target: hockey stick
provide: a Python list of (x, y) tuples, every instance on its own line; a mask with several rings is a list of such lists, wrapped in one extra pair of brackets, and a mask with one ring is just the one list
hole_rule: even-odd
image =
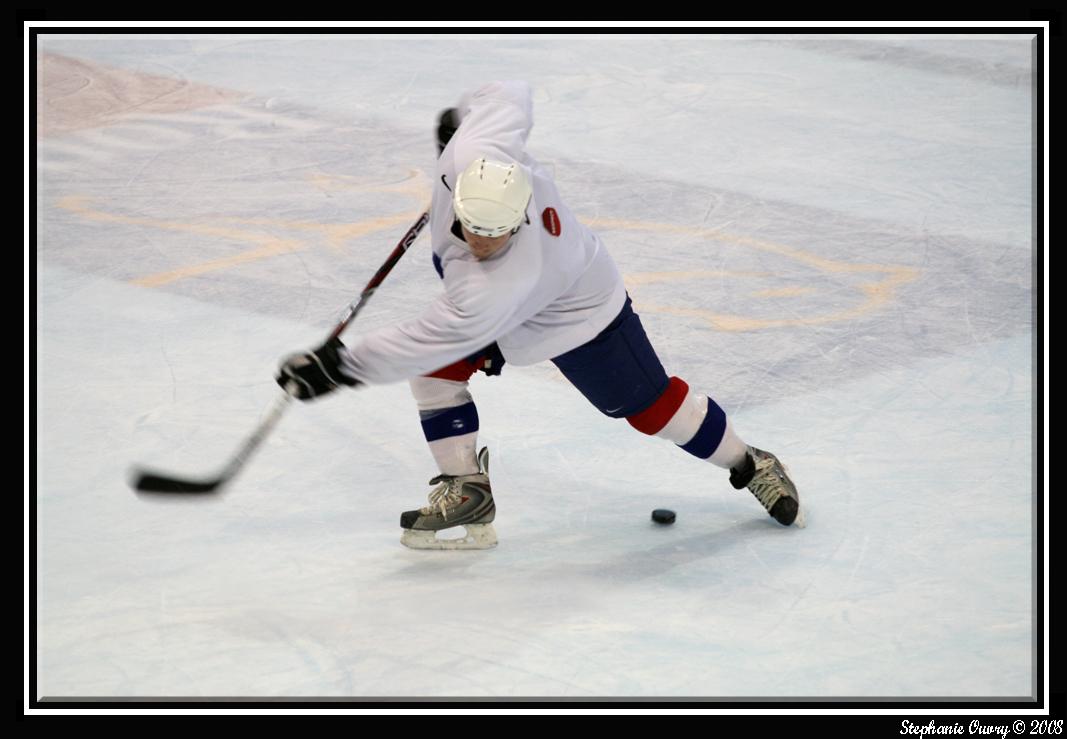
[[(211, 493), (218, 490), (235, 477), (254, 452), (268, 436), (289, 406), (293, 396), (283, 391), (268, 413), (249, 437), (217, 475), (204, 479), (187, 479), (141, 469), (134, 469), (130, 478), (130, 485), (138, 492), (151, 493)], [(411, 246), (429, 220), (429, 212), (425, 210), (411, 227), (365, 287), (357, 300), (349, 304), (343, 317), (328, 336), (327, 341), (338, 338), (357, 315), (382, 282)]]

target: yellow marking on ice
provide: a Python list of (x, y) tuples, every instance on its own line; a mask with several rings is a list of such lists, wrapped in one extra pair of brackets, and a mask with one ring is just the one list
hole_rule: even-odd
[(119, 215), (99, 210), (92, 207), (88, 198), (79, 196), (71, 196), (62, 199), (57, 203), (59, 207), (77, 214), (90, 221), (148, 226), (161, 229), (192, 233), (200, 235), (224, 238), (256, 244), (256, 248), (242, 253), (140, 278), (131, 282), (140, 286), (155, 287), (188, 277), (220, 270), (304, 248), (302, 242), (280, 239), (267, 234), (206, 224), (196, 224)]
[[(233, 255), (181, 267), (131, 280), (132, 284), (148, 287), (157, 287), (190, 277), (228, 269), (284, 254), (307, 249), (308, 245), (300, 240), (279, 238), (266, 231), (282, 230), (310, 232), (325, 240), (330, 249), (340, 250), (346, 242), (401, 224), (409, 224), (421, 211), (412, 211), (359, 222), (335, 224), (263, 218), (221, 218), (211, 223), (194, 223), (127, 216), (107, 212), (91, 205), (90, 199), (83, 196), (69, 196), (58, 201), (57, 205), (90, 221), (136, 225), (222, 238), (254, 244), (256, 248)], [(409, 179), (394, 185), (377, 186), (369, 184), (361, 187), (367, 191), (392, 192), (415, 195), (423, 202), (428, 202), (430, 197), (428, 185), (417, 178), (418, 172), (413, 170)], [(241, 228), (242, 226), (264, 227), (260, 229)]]
[[(918, 278), (921, 272), (918, 268), (883, 264), (855, 264), (818, 256), (796, 248), (713, 229), (618, 219), (597, 218), (583, 220), (589, 227), (674, 234), (767, 252), (795, 261), (828, 275), (871, 274), (876, 280), (848, 286), (863, 296), (862, 302), (851, 308), (819, 316), (764, 319), (718, 313), (704, 309), (639, 303), (640, 310), (702, 320), (723, 331), (745, 331), (788, 326), (816, 325), (855, 319), (885, 308), (894, 298), (898, 288)], [(417, 210), (370, 220), (336, 224), (268, 218), (221, 218), (211, 223), (193, 223), (118, 215), (93, 207), (87, 197), (73, 196), (60, 199), (58, 206), (91, 221), (143, 226), (222, 238), (253, 244), (254, 248), (241, 253), (142, 277), (132, 283), (153, 288), (189, 277), (223, 270), (310, 247), (301, 240), (279, 238), (268, 231), (284, 230), (314, 234), (331, 248), (340, 250), (346, 242), (411, 221), (418, 214)], [(429, 201), (430, 187), (422, 173), (413, 169), (405, 180), (385, 185), (365, 182), (355, 177), (316, 172), (307, 175), (310, 184), (325, 192), (346, 190), (411, 195), (424, 203)], [(716, 269), (635, 273), (623, 277), (627, 287), (669, 282), (700, 280), (774, 279), (775, 273)], [(816, 287), (784, 287), (757, 290), (750, 295), (759, 298), (799, 297), (818, 292)]]
[(339, 251), (345, 242), (400, 224), (409, 224), (419, 215), (415, 210), (402, 214), (353, 223), (333, 224), (267, 219), (253, 219), (229, 218), (219, 219), (223, 222), (254, 226), (266, 226), (290, 230), (312, 232), (325, 239), (328, 245)]
[(749, 293), (754, 297), (765, 297), (769, 298), (780, 297), (800, 297), (809, 295), (818, 291), (814, 288), (798, 287), (792, 287), (790, 288), (783, 288), (762, 290)]
[(151, 275), (131, 281), (133, 284), (145, 287), (157, 287), (183, 279), (226, 269), (305, 248), (299, 241), (273, 240), (259, 248), (229, 257), (214, 260)]
[[(866, 274), (883, 275), (881, 280), (851, 286), (864, 296), (864, 300), (853, 308), (818, 316), (780, 319), (762, 319), (718, 313), (704, 309), (654, 305), (641, 301), (639, 307), (643, 311), (700, 319), (723, 331), (744, 331), (791, 326), (816, 325), (855, 319), (885, 308), (894, 298), (898, 288), (918, 278), (920, 269), (898, 265), (876, 264), (854, 264), (818, 256), (795, 248), (713, 229), (696, 228), (677, 224), (666, 224), (616, 219), (597, 218), (583, 221), (588, 226), (603, 229), (653, 231), (659, 234), (680, 234), (765, 251), (797, 261), (824, 273), (835, 274)], [(769, 274), (690, 271), (631, 274), (624, 277), (627, 286), (670, 281), (680, 282), (709, 276), (774, 276)], [(802, 294), (796, 291), (814, 292), (815, 288), (779, 288), (753, 293), (757, 297), (778, 297)]]
[(767, 277), (771, 277), (772, 273), (762, 272), (732, 271), (721, 270), (694, 270), (682, 272), (649, 272), (637, 273), (624, 276), (624, 281), (627, 287), (664, 282), (678, 281), (680, 275), (686, 275), (695, 279), (702, 278), (720, 278), (737, 279)]
[(385, 185), (371, 181), (369, 182), (353, 176), (334, 174), (318, 171), (307, 173), (307, 179), (312, 185), (325, 192), (341, 191), (388, 192), (417, 195), (421, 198), (429, 199), (429, 188), (421, 172), (417, 170), (409, 170), (407, 177), (399, 182)]

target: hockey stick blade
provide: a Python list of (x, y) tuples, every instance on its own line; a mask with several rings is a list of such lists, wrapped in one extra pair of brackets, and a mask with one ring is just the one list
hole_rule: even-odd
[(215, 492), (225, 482), (225, 478), (197, 481), (177, 478), (161, 474), (144, 471), (137, 471), (131, 477), (131, 486), (138, 492), (186, 494), (199, 494)]
[(129, 481), (132, 488), (139, 493), (168, 494), (207, 494), (214, 493), (239, 472), (281, 418), (289, 406), (293, 396), (286, 390), (280, 393), (273, 406), (243, 445), (231, 458), (225, 467), (213, 478), (199, 480), (175, 477), (145, 470), (135, 470)]

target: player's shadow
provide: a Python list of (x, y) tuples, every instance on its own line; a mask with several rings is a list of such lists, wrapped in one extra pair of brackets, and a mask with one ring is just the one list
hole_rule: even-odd
[[(682, 537), (670, 536), (661, 544), (649, 547), (620, 549), (618, 554), (601, 562), (566, 567), (571, 577), (583, 576), (598, 580), (612, 580), (633, 581), (660, 577), (675, 569), (714, 558), (726, 551), (743, 546), (755, 537), (766, 535), (771, 527), (782, 528), (768, 518), (740, 521), (726, 528), (715, 530), (710, 528)], [(676, 532), (660, 532), (658, 525), (650, 523), (651, 530), (649, 538), (661, 533), (675, 534)]]
[[(574, 532), (556, 534), (557, 540), (553, 546), (551, 531), (523, 532), (512, 529), (500, 543), (509, 555), (527, 551), (519, 560), (510, 564), (512, 575), (547, 582), (558, 582), (586, 578), (594, 582), (643, 580), (660, 577), (674, 570), (714, 559), (728, 552), (769, 536), (789, 536), (798, 532), (794, 527), (784, 528), (768, 517), (755, 517), (721, 528), (699, 526), (680, 536), (679, 525), (665, 526), (649, 522), (647, 531), (640, 532), (640, 546), (636, 546), (632, 528), (623, 535), (605, 537), (603, 531), (590, 529), (576, 536)], [(485, 566), (505, 552), (492, 549), (472, 552), (420, 552), (418, 559), (396, 573), (416, 579), (470, 575), (484, 571)]]

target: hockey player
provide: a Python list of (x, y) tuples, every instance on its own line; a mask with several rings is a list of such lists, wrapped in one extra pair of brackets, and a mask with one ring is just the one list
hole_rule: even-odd
[[(402, 542), (412, 548), (486, 548), (496, 545), (494, 501), (489, 479), (487, 449), (477, 452), (478, 413), (467, 383), (476, 371), (498, 375), (505, 361), (522, 366), (548, 360), (604, 415), (625, 420), (638, 432), (668, 439), (689, 453), (730, 471), (731, 485), (749, 489), (773, 518), (783, 525), (800, 524), (798, 492), (776, 456), (743, 443), (719, 404), (665, 372), (627, 295), (618, 269), (598, 235), (580, 223), (561, 199), (550, 173), (525, 150), (532, 123), (532, 91), (525, 82), (497, 82), (484, 86), (441, 115), (438, 127), (439, 153), (431, 209), (432, 260), (445, 289), (424, 314), (362, 336), (351, 348), (335, 340), (311, 352), (293, 355), (283, 362), (276, 381), (299, 399), (308, 400), (342, 387), (409, 380), (428, 445), (439, 470), (427, 506), (401, 514)], [(438, 539), (437, 533), (460, 525), (466, 530), (462, 539)]]

